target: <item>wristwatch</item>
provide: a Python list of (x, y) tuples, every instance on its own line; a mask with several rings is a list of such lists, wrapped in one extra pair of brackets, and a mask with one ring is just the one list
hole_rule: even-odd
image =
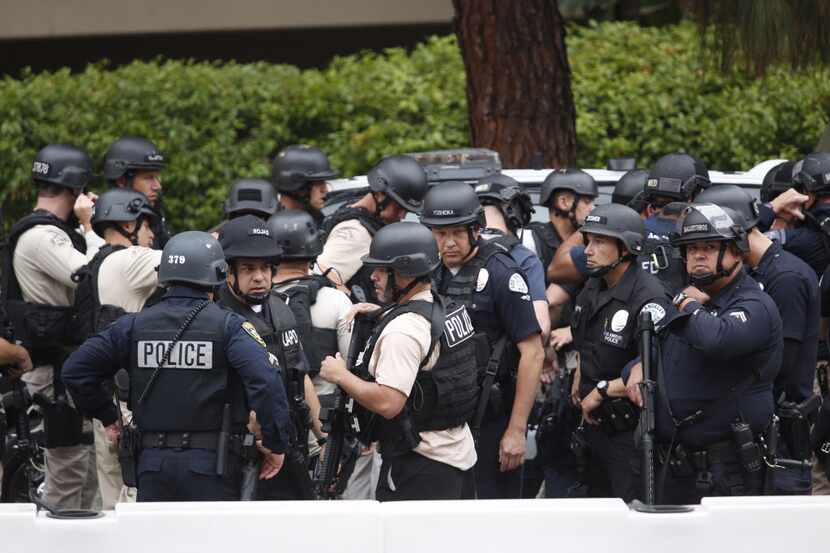
[(605, 399), (608, 397), (608, 380), (602, 380), (597, 383), (596, 388), (602, 398)]
[(690, 297), (684, 292), (682, 291), (677, 294), (674, 297), (672, 301), (673, 305), (679, 309), (684, 301)]

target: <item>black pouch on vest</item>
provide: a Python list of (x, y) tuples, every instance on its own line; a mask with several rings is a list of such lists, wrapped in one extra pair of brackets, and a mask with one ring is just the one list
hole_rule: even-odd
[(74, 333), (71, 329), (72, 325), (72, 307), (62, 307), (34, 304), (16, 300), (7, 300), (7, 313), (15, 331), (16, 337), (32, 348), (52, 347), (65, 345), (74, 341)]
[(83, 427), (83, 417), (65, 399), (60, 398), (56, 401), (49, 401), (41, 396), (37, 403), (42, 407), (45, 431), (45, 449), (61, 447), (77, 446), (84, 442)]

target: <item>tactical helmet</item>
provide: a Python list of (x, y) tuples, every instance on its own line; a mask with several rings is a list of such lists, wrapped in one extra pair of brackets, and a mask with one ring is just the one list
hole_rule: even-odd
[(323, 235), (319, 232), (313, 217), (307, 212), (300, 210), (284, 210), (276, 213), (268, 219), (267, 224), (277, 242), (283, 250), (282, 259), (287, 260), (313, 260), (323, 251)]
[(786, 161), (770, 169), (765, 176), (760, 191), (760, 200), (765, 203), (770, 202), (783, 192), (790, 188), (794, 187), (793, 180), (793, 171), (796, 161)]
[(282, 255), (282, 249), (278, 244), (276, 239), (269, 227), (261, 218), (249, 214), (232, 219), (226, 222), (220, 231), (219, 238), (226, 260), (230, 262), (235, 259), (242, 258), (263, 259), (275, 261)]
[(92, 175), (92, 161), (86, 152), (74, 146), (63, 144), (50, 144), (41, 149), (35, 156), (32, 167), (32, 177), (35, 183), (49, 183), (77, 190), (82, 190), (87, 186)]
[(802, 160), (796, 163), (793, 169), (793, 182), (800, 185), (805, 193), (812, 193), (821, 195), (830, 194), (830, 153), (822, 152), (816, 152), (808, 155)]
[(710, 184), (707, 168), (703, 162), (687, 154), (667, 154), (658, 160), (650, 171), (645, 190), (645, 201), (651, 201), (658, 196), (686, 202), (691, 201), (701, 189), (707, 188)]
[(476, 194), (472, 187), (465, 183), (456, 181), (446, 183), (432, 187), (424, 197), (423, 208), (420, 218), (420, 223), (428, 227), (446, 227), (460, 225), (471, 225), (476, 224), (481, 225), (483, 220), (483, 210)]
[(211, 288), (220, 284), (225, 280), (227, 273), (227, 263), (220, 243), (208, 233), (199, 231), (187, 231), (174, 235), (166, 244), (162, 253), (161, 263), (159, 267), (159, 284), (183, 283), (205, 288)]
[(741, 252), (747, 252), (749, 248), (747, 236), (745, 231), (740, 224), (734, 211), (727, 207), (722, 207), (712, 204), (693, 204), (687, 208), (685, 215), (678, 223), (678, 233), (672, 240), (673, 245), (683, 248), (689, 244), (704, 241), (720, 241), (725, 243), (734, 242)]
[(434, 269), (440, 264), (440, 258), (436, 241), (429, 229), (417, 223), (411, 222), (398, 222), (383, 227), (373, 237), (368, 255), (362, 257), (362, 261), (365, 266), (373, 268), (382, 267), (392, 269), (406, 277), (419, 277), (431, 274)]
[(95, 204), (91, 222), (93, 229), (98, 235), (103, 236), (104, 232), (103, 226), (107, 223), (117, 223), (137, 221), (142, 217), (154, 218), (158, 215), (151, 207), (149, 202), (145, 195), (139, 192), (128, 189), (116, 188), (105, 191), (99, 196)]
[(587, 217), (580, 231), (584, 234), (593, 234), (615, 238), (621, 242), (629, 254), (636, 255), (642, 254), (645, 231), (644, 224), (639, 214), (627, 206), (616, 204), (605, 204), (595, 207)]
[(746, 191), (740, 187), (735, 185), (715, 185), (701, 192), (696, 199), (696, 203), (707, 203), (714, 204), (721, 207), (728, 208), (740, 214), (743, 224), (743, 229), (747, 232), (757, 225), (760, 213), (760, 204), (758, 200), (754, 198)]
[(527, 225), (531, 219), (531, 215), (535, 212), (529, 195), (524, 191), (516, 180), (504, 174), (497, 173), (480, 179), (475, 187), (475, 191), (482, 205), (493, 205), (499, 208), (509, 229), (514, 233), (519, 229)]
[(264, 219), (276, 212), (278, 204), (274, 188), (270, 182), (260, 179), (241, 179), (234, 182), (229, 193), (229, 197), (224, 204), (225, 217), (229, 219), (246, 214), (251, 214), (259, 216)]
[(423, 206), (423, 200), (428, 188), (426, 174), (419, 163), (409, 156), (401, 155), (387, 157), (370, 170), (367, 176), (370, 189), (373, 193), (384, 193), (388, 196), (383, 206), (378, 205), (378, 211), (382, 210), (389, 198), (408, 211), (416, 213), (420, 213)]
[(165, 159), (152, 142), (144, 138), (136, 137), (122, 137), (113, 143), (106, 153), (104, 163), (104, 177), (109, 181), (114, 181), (132, 171), (159, 171), (165, 168)]
[(330, 180), (337, 177), (338, 173), (332, 170), (327, 156), (318, 148), (304, 145), (291, 145), (280, 151), (275, 158), (272, 167), (272, 181), (278, 191), (282, 193), (298, 192), (309, 182)]
[(643, 207), (643, 200), (645, 188), (649, 175), (648, 170), (638, 169), (632, 169), (624, 174), (615, 185), (611, 200), (614, 203), (628, 206), (638, 212), (642, 211)]
[(598, 197), (599, 193), (597, 183), (591, 175), (580, 169), (572, 169), (555, 170), (550, 173), (542, 183), (540, 195), (540, 205), (549, 206), (553, 198), (556, 191), (563, 190), (571, 191), (578, 196), (584, 196), (594, 198)]

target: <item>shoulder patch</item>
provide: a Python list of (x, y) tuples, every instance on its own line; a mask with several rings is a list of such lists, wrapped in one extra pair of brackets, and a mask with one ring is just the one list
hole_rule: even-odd
[(659, 323), (665, 316), (666, 312), (664, 307), (657, 303), (653, 302), (646, 304), (642, 307), (641, 312), (646, 312), (650, 314), (652, 322), (655, 324)]
[(736, 311), (728, 313), (728, 315), (737, 319), (743, 323), (747, 323), (747, 317), (744, 311), (740, 310), (742, 311)]
[(247, 321), (242, 323), (242, 329), (250, 336), (259, 344), (265, 349), (266, 345), (264, 341), (257, 332), (253, 324)]
[(528, 294), (528, 288), (527, 284), (524, 279), (521, 275), (517, 273), (513, 273), (509, 280), (508, 287), (510, 291), (522, 294)]
[(484, 290), (489, 280), (489, 273), (486, 268), (481, 268), (478, 273), (476, 285), (476, 292), (480, 292)]

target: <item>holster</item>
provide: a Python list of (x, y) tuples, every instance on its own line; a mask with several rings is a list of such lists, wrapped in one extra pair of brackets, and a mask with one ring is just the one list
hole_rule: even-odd
[(64, 396), (58, 396), (57, 400), (53, 401), (40, 394), (35, 394), (34, 400), (41, 408), (43, 413), (45, 440), (44, 446), (46, 449), (75, 446), (83, 444), (89, 445), (93, 442), (90, 434), (85, 435), (83, 431), (83, 418), (79, 412), (69, 404)]
[(610, 398), (603, 401), (598, 411), (597, 419), (601, 430), (608, 435), (613, 435), (617, 433), (632, 431), (636, 428), (639, 421), (639, 414), (637, 408), (626, 398)]
[(140, 449), (141, 439), (139, 429), (134, 425), (125, 425), (122, 429), (119, 445), (118, 457), (121, 469), (122, 478), (125, 485), (129, 487), (137, 487), (137, 460)]
[(792, 402), (782, 402), (777, 406), (776, 413), (780, 420), (780, 435), (786, 447), (786, 451), (790, 458), (802, 460), (811, 458), (811, 446), (810, 441), (811, 423), (815, 418), (821, 403), (819, 396), (814, 395), (798, 405)]

